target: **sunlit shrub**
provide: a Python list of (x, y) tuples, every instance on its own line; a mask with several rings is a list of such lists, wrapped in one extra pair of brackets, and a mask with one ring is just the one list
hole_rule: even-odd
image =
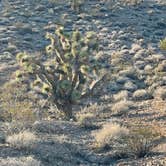
[(95, 146), (99, 149), (103, 149), (108, 147), (112, 147), (119, 142), (121, 142), (121, 141), (123, 137), (128, 135), (129, 131), (126, 127), (120, 126), (119, 124), (115, 123), (107, 123), (103, 125), (102, 129), (99, 130), (93, 133), (93, 134), (95, 141)]
[(21, 133), (11, 135), (6, 138), (6, 142), (10, 144), (12, 146), (18, 149), (29, 149), (34, 148), (35, 144), (38, 142), (38, 138), (37, 137), (34, 133), (27, 131), (24, 131), (20, 132)]

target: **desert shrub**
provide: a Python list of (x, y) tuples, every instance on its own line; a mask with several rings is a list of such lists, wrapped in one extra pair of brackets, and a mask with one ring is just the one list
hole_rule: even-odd
[[(128, 6), (132, 5), (137, 6), (135, 5), (139, 5), (145, 0), (119, 0), (118, 2), (122, 5), (130, 5)], [(116, 2), (116, 1), (115, 0), (115, 2)]]
[(13, 158), (9, 157), (5, 159), (1, 158), (3, 159), (0, 158), (0, 162), (1, 166), (41, 166), (41, 162), (35, 159), (31, 156), (27, 156), (29, 157), (23, 157), (17, 158), (11, 157)]
[(166, 38), (160, 41), (160, 47), (162, 50), (166, 50)]
[[(166, 60), (164, 60), (160, 63), (159, 63), (157, 67), (155, 68), (155, 72), (162, 72), (166, 72)], [(159, 73), (155, 73), (157, 74)]]
[(152, 60), (155, 62), (159, 62), (165, 59), (164, 55), (160, 53), (161, 54), (155, 54), (151, 55)]
[(32, 124), (34, 123), (30, 122), (27, 122), (17, 121), (14, 121), (10, 122), (3, 122), (3, 123), (2, 127), (4, 132), (6, 136), (13, 135), (18, 133), (22, 133), (20, 132), (28, 130), (31, 128), (32, 128)]
[(79, 12), (80, 12), (80, 11), (82, 8), (84, 1), (85, 0), (71, 0), (71, 8), (76, 11)]
[(129, 94), (127, 90), (123, 90), (117, 93), (118, 94), (113, 95), (114, 100), (117, 101), (124, 100), (128, 99), (129, 95)]
[(95, 118), (96, 118), (94, 114), (92, 113), (82, 113), (84, 114), (80, 113), (81, 114), (77, 115), (77, 119), (80, 126), (86, 129), (96, 129), (97, 127), (95, 123)]
[(98, 119), (100, 119), (100, 117), (104, 114), (102, 114), (104, 110), (106, 107), (104, 105), (100, 105), (96, 103), (93, 104), (89, 106), (87, 106), (82, 109), (76, 114), (76, 118), (80, 126), (86, 129), (96, 129), (100, 127), (97, 124)]
[[(69, 128), (69, 131), (72, 123), (70, 122), (58, 121), (56, 124), (55, 121), (41, 120), (43, 121), (37, 121), (32, 125), (33, 131), (36, 131), (38, 133), (43, 133), (56, 134), (60, 135), (64, 134), (64, 131), (68, 130)], [(65, 127), (68, 126), (67, 128)]]
[(12, 146), (18, 149), (29, 149), (33, 148), (38, 141), (37, 137), (34, 133), (27, 131), (23, 131), (17, 134), (15, 134), (8, 136), (7, 135), (6, 142), (8, 143)]
[(148, 91), (144, 89), (138, 89), (140, 90), (136, 90), (133, 94), (133, 98), (136, 100), (147, 100), (151, 98), (152, 97)]
[(124, 100), (120, 100), (122, 101), (119, 101), (113, 104), (113, 106), (111, 108), (112, 113), (115, 115), (124, 115), (128, 113), (129, 111), (133, 106), (134, 105), (132, 101)]
[(152, 66), (148, 64), (148, 66), (147, 64), (144, 68), (145, 73), (148, 74), (152, 73), (153, 69), (153, 67)]
[(137, 89), (137, 85), (136, 84), (129, 80), (130, 81), (126, 81), (126, 83), (124, 85), (124, 89), (132, 92), (136, 90)]
[(17, 56), (17, 60), (19, 64), (20, 68), (17, 72), (18, 72), (17, 77), (20, 81), (26, 79), (30, 81), (32, 86), (31, 87), (47, 98), (50, 101), (69, 118), (73, 117), (72, 112), (72, 105), (79, 101), (84, 97), (86, 97), (91, 94), (93, 96), (93, 92), (99, 84), (105, 77), (105, 74), (100, 72), (102, 67), (100, 61), (100, 57), (96, 57), (98, 43), (96, 36), (93, 32), (88, 32), (83, 36), (80, 32), (76, 30), (71, 34), (65, 34), (63, 27), (58, 27), (55, 34), (47, 33), (46, 38), (52, 42), (46, 47), (46, 52), (48, 56), (46, 56), (44, 62), (41, 57), (31, 56), (26, 53), (19, 53)]
[(23, 121), (21, 122), (30, 121), (34, 121), (35, 119), (35, 117), (33, 111), (33, 104), (31, 100), (28, 96), (26, 92), (27, 92), (27, 88), (26, 85), (20, 84), (16, 82), (8, 82), (10, 83), (6, 83), (0, 90), (0, 98), (2, 107), (1, 114), (1, 120), (2, 118), (5, 122), (6, 120), (13, 121)]
[(157, 146), (161, 135), (157, 128), (144, 126), (134, 126), (130, 129), (119, 125), (120, 124), (114, 123), (109, 123), (104, 125), (103, 124), (103, 128), (92, 134), (94, 136), (95, 142), (95, 147), (100, 150), (106, 148), (109, 150), (113, 150), (116, 155), (120, 157), (126, 156), (131, 157), (135, 157), (139, 158), (149, 154), (152, 150), (153, 148)]
[(103, 2), (105, 2), (107, 6), (111, 9), (116, 9), (119, 5), (122, 6), (127, 6), (125, 5), (130, 6), (134, 6), (139, 5), (144, 1), (142, 0), (103, 0)]
[(94, 103), (92, 104), (91, 104), (82, 108), (80, 112), (77, 114), (81, 114), (82, 113), (83, 114), (90, 113), (94, 115), (95, 117), (99, 112), (99, 115), (101, 111), (102, 112), (105, 107), (105, 106), (101, 104), (102, 105), (96, 104), (98, 103)]
[(99, 149), (102, 149), (110, 147), (115, 147), (115, 145), (116, 145), (121, 142), (121, 141), (123, 137), (128, 135), (129, 131), (127, 128), (120, 125), (116, 123), (107, 123), (103, 125), (102, 129), (101, 129), (97, 131), (92, 134), (94, 136), (95, 142), (95, 147)]
[(161, 98), (163, 100), (165, 100), (166, 98), (166, 87), (165, 86), (163, 87), (158, 87), (154, 92), (154, 97)]
[(136, 72), (135, 68), (131, 67), (128, 67), (128, 68), (120, 71), (119, 74), (121, 76), (125, 76), (131, 78), (135, 77), (133, 78), (135, 78)]
[(140, 127), (134, 127), (134, 128), (130, 130), (130, 134), (129, 135), (124, 141), (124, 143), (125, 141), (127, 146), (126, 151), (127, 152), (129, 156), (137, 157), (138, 158), (143, 157), (151, 152), (154, 147), (157, 146), (157, 140), (159, 140), (160, 136), (160, 134), (155, 128), (151, 127), (143, 126), (145, 127), (140, 126), (142, 127), (138, 126)]

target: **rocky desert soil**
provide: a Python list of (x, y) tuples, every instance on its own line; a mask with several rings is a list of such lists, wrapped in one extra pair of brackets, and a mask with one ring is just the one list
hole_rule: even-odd
[[(94, 30), (99, 37), (100, 45), (100, 52), (105, 58), (103, 62), (110, 67), (108, 69), (111, 76), (110, 80), (105, 83), (103, 87), (100, 96), (94, 101), (103, 105), (108, 109), (103, 109), (101, 114), (97, 115), (96, 123), (101, 124), (110, 121), (115, 121), (124, 124), (131, 125), (137, 122), (143, 125), (151, 125), (155, 124), (162, 132), (166, 137), (166, 96), (163, 100), (155, 90), (159, 89), (166, 90), (166, 52), (159, 49), (159, 41), (166, 37), (166, 0), (145, 0), (136, 5), (126, 4), (122, 1), (86, 0), (82, 10), (79, 14), (71, 9), (69, 3), (60, 1), (56, 2), (45, 0), (0, 0), (0, 84), (1, 86), (9, 80), (12, 73), (16, 70), (17, 66), (15, 59), (16, 54), (21, 51), (29, 52), (33, 54), (44, 54), (44, 49), (48, 42), (45, 38), (46, 32), (54, 32), (56, 25), (63, 24), (67, 32), (77, 27), (82, 32)], [(43, 166), (136, 166), (166, 166), (166, 139), (164, 138), (159, 146), (154, 150), (154, 154), (139, 159), (121, 158), (117, 158), (110, 152), (105, 153), (101, 152), (97, 153), (91, 147), (93, 140), (90, 130), (82, 129), (77, 122), (72, 122), (49, 120), (42, 120), (29, 125), (27, 128), (37, 134), (40, 139), (40, 141), (33, 150), (18, 150), (11, 147), (0, 138), (0, 165), (11, 166), (9, 160), (19, 161), (23, 157), (33, 156), (36, 160), (40, 161)], [(131, 101), (132, 105), (127, 114), (116, 116), (112, 113), (112, 108), (115, 103), (113, 97), (120, 92), (125, 90), (127, 94), (126, 102)], [(0, 131), (4, 133), (10, 130), (14, 130), (13, 124), (1, 122), (1, 126)], [(150, 93), (142, 98), (134, 97), (134, 92), (142, 89)]]

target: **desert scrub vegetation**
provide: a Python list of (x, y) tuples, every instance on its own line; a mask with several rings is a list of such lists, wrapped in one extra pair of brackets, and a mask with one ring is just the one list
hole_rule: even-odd
[(159, 98), (163, 100), (165, 100), (166, 98), (166, 88), (164, 85), (163, 87), (159, 87), (156, 89), (155, 89), (154, 93), (154, 97)]
[(113, 150), (117, 156), (121, 157), (126, 156), (135, 158), (139, 158), (144, 157), (144, 156), (149, 154), (153, 149), (153, 148), (157, 146), (159, 141), (161, 137), (161, 133), (154, 127), (150, 126), (132, 126), (132, 128), (128, 128), (116, 123), (106, 123), (101, 129), (92, 133), (93, 137), (94, 137), (95, 143), (94, 145), (96, 149), (101, 150), (105, 150), (103, 149), (109, 150)]
[(136, 90), (133, 94), (133, 99), (138, 100), (147, 100), (152, 98), (152, 96), (148, 90), (144, 89), (140, 89)]
[(154, 127), (150, 126), (136, 126), (130, 130), (130, 132), (129, 136), (125, 139), (127, 147), (126, 148), (126, 152), (127, 152), (129, 156), (137, 157), (138, 158), (143, 157), (149, 154), (153, 149), (155, 147), (158, 145), (158, 142), (161, 136), (161, 132)]
[(160, 41), (160, 47), (162, 50), (166, 50), (166, 38)]
[(78, 123), (82, 128), (89, 129), (96, 129), (100, 127), (97, 124), (97, 118), (101, 117), (104, 110), (106, 107), (104, 105), (100, 105), (96, 103), (93, 104), (89, 106), (84, 107), (76, 114), (76, 118)]
[(0, 160), (1, 166), (41, 166), (41, 162), (33, 158), (33, 156), (30, 156), (26, 157), (18, 157), (20, 158), (9, 157), (5, 159), (1, 158), (3, 159), (0, 158)]
[(124, 127), (119, 124), (115, 123), (109, 123), (111, 122), (104, 124), (102, 128), (102, 129), (99, 130), (92, 133), (93, 137), (94, 135), (95, 143), (94, 145), (97, 149), (102, 150), (112, 148), (114, 146), (119, 142), (121, 142), (122, 138), (127, 135), (128, 135), (129, 131), (126, 127)]
[(115, 101), (126, 100), (129, 98), (129, 92), (127, 90), (123, 90), (113, 95), (114, 102)]
[(158, 75), (164, 74), (165, 76), (166, 68), (166, 60), (163, 60), (162, 62), (158, 64), (159, 65), (155, 68), (155, 72), (157, 76)]
[(120, 0), (126, 5), (137, 5), (141, 4), (144, 0)]
[(26, 85), (18, 83), (19, 82), (14, 81), (4, 84), (0, 89), (0, 94), (1, 108), (1, 112), (0, 119), (4, 121), (13, 121), (32, 122), (35, 120), (35, 116), (33, 111), (34, 107), (32, 102), (27, 93), (26, 94), (27, 89)]
[(92, 113), (79, 113), (81, 114), (77, 115), (77, 120), (79, 124), (82, 128), (89, 129), (94, 129), (98, 126), (95, 125), (95, 115)]
[(10, 145), (15, 148), (20, 149), (26, 149), (26, 150), (34, 148), (36, 143), (38, 142), (38, 138), (37, 137), (34, 133), (27, 131), (23, 131), (19, 132), (19, 133), (7, 136), (6, 141)]
[(112, 105), (111, 110), (113, 115), (120, 115), (118, 116), (123, 115), (124, 115), (128, 114), (130, 109), (133, 108), (134, 108), (134, 103), (131, 101), (124, 99), (125, 100), (121, 100), (116, 102)]
[(17, 61), (20, 67), (18, 71), (16, 71), (16, 78), (20, 81), (25, 80), (29, 80), (29, 84), (31, 84), (31, 88), (37, 91), (36, 92), (41, 94), (54, 104), (57, 108), (63, 112), (67, 119), (73, 118), (72, 109), (73, 104), (77, 103), (83, 98), (93, 94), (93, 93), (96, 88), (105, 77), (107, 75), (102, 71), (103, 67), (100, 62), (101, 57), (97, 57), (98, 45), (97, 37), (94, 32), (88, 32), (83, 35), (77, 30), (76, 30), (69, 34), (66, 34), (63, 27), (60, 26), (56, 29), (55, 34), (49, 33), (46, 34), (46, 38), (52, 42), (46, 47), (46, 51), (47, 57), (43, 61), (41, 57), (37, 56), (30, 55), (24, 52), (17, 54)]
[(111, 10), (115, 9), (119, 6), (136, 6), (140, 5), (143, 1), (144, 0), (115, 0), (117, 1), (113, 0), (103, 0), (103, 3), (104, 1)]

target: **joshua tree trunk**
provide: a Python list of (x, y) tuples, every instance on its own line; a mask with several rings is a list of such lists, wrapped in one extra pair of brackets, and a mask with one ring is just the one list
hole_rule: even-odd
[(54, 103), (57, 107), (64, 115), (67, 120), (73, 119), (74, 121), (73, 110), (73, 105), (70, 101), (66, 101), (62, 104)]
[(52, 104), (56, 105), (56, 106), (58, 109), (59, 110), (63, 113), (64, 113), (65, 118), (68, 120), (73, 119), (74, 121), (73, 110), (73, 105), (71, 101), (69, 100), (67, 100), (60, 104), (59, 102), (58, 104), (56, 97), (53, 95), (49, 98)]
[(72, 104), (69, 102), (65, 102), (61, 109), (62, 110), (64, 114), (66, 119), (71, 120), (69, 119), (73, 119), (73, 115), (72, 110), (73, 112)]

